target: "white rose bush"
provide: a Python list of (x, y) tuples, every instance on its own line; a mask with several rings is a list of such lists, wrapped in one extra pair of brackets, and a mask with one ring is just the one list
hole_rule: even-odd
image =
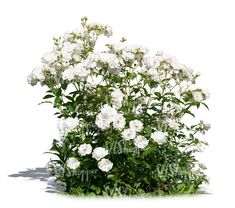
[[(53, 176), (63, 185), (67, 193), (81, 196), (92, 195), (112, 196), (129, 195), (145, 195), (186, 194), (196, 193), (200, 190), (201, 184), (208, 182), (204, 172), (205, 166), (196, 159), (196, 155), (207, 145), (206, 141), (199, 138), (211, 127), (203, 121), (194, 121), (197, 108), (204, 107), (208, 108), (205, 101), (208, 97), (208, 92), (196, 86), (196, 82), (199, 74), (179, 62), (173, 57), (162, 52), (152, 55), (147, 48), (137, 45), (129, 45), (124, 37), (117, 43), (107, 43), (101, 51), (96, 48), (96, 42), (100, 36), (112, 37), (112, 31), (111, 26), (88, 22), (85, 16), (81, 21), (82, 29), (68, 32), (62, 37), (54, 38), (54, 45), (53, 50), (43, 56), (41, 66), (34, 69), (28, 77), (28, 81), (32, 86), (39, 84), (47, 88), (46, 94), (42, 103), (51, 103), (56, 111), (55, 115), (59, 118), (58, 127), (60, 134), (60, 138), (54, 139), (50, 152), (55, 155), (48, 165), (48, 171)], [(188, 116), (195, 124), (187, 124), (184, 118)]]

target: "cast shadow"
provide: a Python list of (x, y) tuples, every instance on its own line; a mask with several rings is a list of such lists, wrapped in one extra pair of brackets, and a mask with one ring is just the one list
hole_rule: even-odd
[(55, 180), (51, 177), (49, 175), (46, 168), (42, 167), (39, 167), (35, 168), (29, 168), (25, 170), (21, 171), (20, 171), (17, 173), (8, 175), (9, 177), (18, 178), (23, 178), (27, 180), (37, 180), (45, 183), (46, 185), (45, 192), (52, 193), (57, 193), (61, 192), (62, 189)]

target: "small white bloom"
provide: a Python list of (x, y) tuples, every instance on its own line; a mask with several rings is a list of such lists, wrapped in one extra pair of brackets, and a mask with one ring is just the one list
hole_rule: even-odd
[(117, 113), (116, 109), (113, 108), (106, 104), (102, 107), (102, 108), (100, 113), (96, 116), (96, 120), (95, 122), (98, 127), (104, 130), (105, 129), (109, 128), (111, 122), (115, 121), (115, 117), (116, 117), (118, 113)]
[(65, 135), (69, 132), (73, 130), (78, 126), (79, 122), (78, 118), (68, 118), (64, 119), (59, 120), (58, 124), (57, 125), (57, 126), (59, 130), (61, 135)]
[(169, 118), (166, 118), (165, 120), (168, 125), (172, 128), (178, 128), (179, 126), (179, 124), (173, 120)]
[(206, 123), (202, 120), (200, 120), (200, 128), (204, 129), (205, 130), (209, 130), (211, 127), (212, 126), (208, 123)]
[(135, 146), (136, 146), (141, 149), (143, 149), (148, 145), (149, 141), (143, 136), (139, 136), (141, 135), (137, 136), (134, 140), (134, 142)]
[(69, 168), (73, 170), (77, 169), (80, 165), (80, 162), (74, 157), (70, 157), (67, 161), (66, 163)]
[(122, 130), (125, 126), (126, 122), (125, 119), (122, 114), (117, 114), (114, 121), (113, 122), (113, 126), (115, 129)]
[(193, 98), (195, 101), (200, 102), (204, 100), (204, 99), (203, 95), (201, 91), (194, 91), (192, 92)]
[(111, 27), (107, 25), (106, 26), (106, 30), (104, 34), (106, 37), (109, 37), (113, 35), (112, 27)]
[(68, 117), (70, 118), (65, 119), (65, 124), (64, 122), (66, 129), (68, 129), (69, 131), (75, 129), (77, 127), (78, 123), (78, 118), (72, 118)]
[(108, 155), (108, 150), (105, 150), (107, 149), (100, 147), (98, 147), (94, 149), (92, 153), (92, 158), (96, 159), (98, 161), (103, 158), (107, 155)]
[(128, 128), (130, 129), (125, 129), (122, 133), (122, 137), (126, 140), (130, 140), (135, 138), (136, 136), (136, 132), (132, 129)]
[(39, 80), (40, 82), (44, 81), (45, 77), (44, 72), (43, 74), (44, 70), (44, 67), (43, 66), (39, 66), (39, 67), (34, 68), (32, 72), (32, 77), (35, 79)]
[(208, 123), (203, 122), (205, 121), (200, 120), (199, 126), (201, 130), (199, 131), (204, 134), (207, 132), (205, 131), (208, 131), (211, 127), (212, 126)]
[(141, 121), (137, 120), (134, 120), (130, 121), (129, 125), (131, 129), (137, 132), (141, 132), (143, 129), (143, 123)]
[(63, 58), (63, 60), (67, 61), (71, 60), (74, 49), (77, 47), (77, 44), (69, 42), (64, 42), (63, 46), (61, 50), (61, 54)]
[(155, 132), (151, 134), (151, 138), (156, 142), (161, 145), (162, 144), (166, 141), (167, 138), (165, 133), (164, 133), (160, 131), (155, 131)]
[(57, 56), (55, 52), (53, 51), (51, 52), (49, 52), (45, 54), (44, 55), (42, 58), (42, 62), (46, 64), (50, 64), (56, 61), (57, 60)]
[(99, 75), (95, 76), (96, 75), (89, 75), (86, 80), (89, 85), (89, 86), (93, 87), (97, 87), (98, 85), (102, 85), (103, 83), (102, 84), (103, 76)]
[(151, 57), (153, 56), (145, 56), (143, 62), (144, 60), (144, 64), (145, 64), (147, 68), (156, 68), (160, 66), (160, 62), (157, 56)]
[(97, 57), (95, 53), (90, 53), (87, 58), (87, 59), (83, 61), (85, 62), (83, 62), (85, 67), (88, 68), (95, 68), (97, 66), (96, 59)]
[(62, 74), (62, 76), (63, 80), (67, 80), (70, 81), (74, 79), (75, 77), (75, 72), (74, 68), (69, 68), (65, 70)]
[(124, 95), (121, 90), (117, 88), (116, 90), (115, 88), (111, 94), (111, 96), (112, 102), (115, 108), (119, 109), (122, 105)]
[(206, 100), (207, 99), (210, 97), (210, 92), (206, 89), (205, 88), (202, 92)]
[(195, 77), (193, 69), (190, 68), (185, 66), (185, 68), (183, 68), (183, 72), (185, 76), (187, 81), (193, 81), (194, 77)]
[(110, 123), (111, 123), (109, 120), (104, 118), (103, 114), (99, 113), (96, 117), (95, 124), (100, 128), (103, 130), (108, 129), (110, 127)]
[(27, 80), (28, 84), (29, 84), (33, 86), (37, 84), (38, 80), (33, 77), (32, 73), (28, 75)]
[(108, 159), (102, 159), (102, 160), (98, 162), (98, 168), (103, 171), (106, 172), (107, 172), (112, 169), (113, 165), (113, 163)]
[(97, 54), (98, 58), (97, 56), (98, 60), (99, 60), (104, 63), (108, 64), (111, 69), (114, 69), (119, 70), (119, 60), (117, 56), (117, 55), (109, 53), (105, 52), (107, 53), (101, 53)]
[(77, 64), (74, 68), (75, 74), (80, 77), (87, 77), (89, 75), (90, 71), (81, 63), (79, 64)]
[(122, 53), (122, 57), (125, 61), (134, 60), (135, 56), (134, 54), (129, 52), (123, 51)]
[(89, 144), (83, 144), (81, 145), (80, 145), (78, 149), (78, 153), (82, 156), (84, 156), (90, 154), (91, 154), (92, 150), (92, 146)]
[(158, 75), (158, 71), (156, 69), (152, 68), (150, 68), (146, 73), (146, 74), (151, 76), (152, 77), (156, 77)]

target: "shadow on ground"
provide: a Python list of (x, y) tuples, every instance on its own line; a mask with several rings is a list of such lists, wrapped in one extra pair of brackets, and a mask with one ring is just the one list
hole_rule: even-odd
[(45, 192), (52, 193), (58, 193), (62, 190), (63, 190), (54, 179), (55, 178), (50, 177), (48, 173), (46, 168), (42, 167), (38, 167), (36, 168), (29, 168), (25, 170), (21, 171), (20, 171), (17, 173), (8, 175), (9, 177), (18, 178), (24, 178), (28, 180), (37, 180), (45, 183), (46, 185)]

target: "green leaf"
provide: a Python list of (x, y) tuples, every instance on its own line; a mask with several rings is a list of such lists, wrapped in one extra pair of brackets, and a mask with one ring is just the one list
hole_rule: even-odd
[(42, 98), (45, 99), (46, 99), (54, 97), (55, 96), (51, 94), (47, 94), (47, 95)]

